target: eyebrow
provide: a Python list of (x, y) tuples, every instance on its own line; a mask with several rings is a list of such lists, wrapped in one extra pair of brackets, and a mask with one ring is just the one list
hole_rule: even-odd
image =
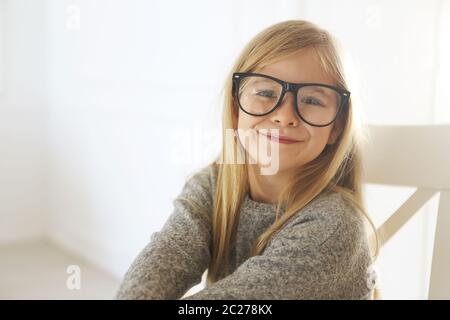
[(326, 96), (328, 92), (329, 93), (330, 92), (325, 89), (326, 88), (318, 87), (319, 86), (315, 87), (311, 86), (311, 91), (315, 92), (319, 92), (325, 94)]
[[(292, 82), (286, 81), (271, 75), (263, 74), (261, 75), (263, 75), (274, 78), (274, 79), (264, 77), (262, 76), (258, 76), (259, 79), (253, 82), (254, 83), (263, 82), (267, 82), (274, 81), (275, 78), (276, 79), (280, 81), (296, 84), (313, 83), (321, 85), (334, 86), (336, 85), (332, 84), (329, 84), (320, 82), (310, 81), (304, 82), (306, 81), (298, 82)], [(316, 89), (321, 91), (325, 91), (327, 89), (321, 88), (316, 88)]]
[(281, 84), (273, 80), (273, 79), (261, 77), (257, 77), (260, 79), (252, 81), (253, 84), (262, 83), (264, 82), (269, 83), (273, 83), (278, 85), (281, 86)]

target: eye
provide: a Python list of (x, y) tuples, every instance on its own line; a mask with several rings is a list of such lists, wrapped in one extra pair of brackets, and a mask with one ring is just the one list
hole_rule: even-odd
[(277, 97), (274, 91), (266, 90), (262, 90), (264, 91), (258, 91), (256, 94), (256, 95), (268, 98), (275, 98)]
[(317, 99), (313, 97), (306, 97), (301, 100), (303, 104), (304, 103), (312, 105), (317, 105), (322, 106), (323, 104)]

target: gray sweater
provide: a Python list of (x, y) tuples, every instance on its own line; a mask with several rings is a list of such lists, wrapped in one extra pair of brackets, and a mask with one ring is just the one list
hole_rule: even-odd
[[(247, 194), (241, 207), (235, 249), (232, 253), (232, 273), (200, 291), (182, 299), (371, 299), (372, 292), (370, 267), (371, 261), (363, 220), (339, 193), (322, 193), (301, 210), (276, 233), (261, 255), (249, 258), (251, 247), (256, 238), (275, 221), (276, 205), (253, 201)], [(188, 206), (177, 198), (173, 200), (174, 210), (160, 231), (153, 233), (150, 241), (137, 256), (126, 273), (115, 298), (120, 299), (179, 299), (191, 288), (200, 282), (210, 260), (211, 218), (192, 211)], [(204, 205), (211, 214), (217, 173), (213, 166), (207, 166), (187, 180), (179, 196), (188, 197)]]

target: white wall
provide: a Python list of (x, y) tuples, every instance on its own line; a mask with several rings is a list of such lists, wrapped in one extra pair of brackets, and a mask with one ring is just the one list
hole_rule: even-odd
[(47, 159), (48, 155), (46, 146), (47, 112), (45, 83), (46, 79), (45, 70), (44, 19), (42, 2), (18, 1), (0, 1), (0, 162), (0, 243), (10, 242), (42, 236), (47, 209)]
[(4, 80), (5, 76), (4, 72), (5, 64), (4, 56), (5, 46), (5, 28), (6, 24), (5, 17), (4, 11), (5, 13), (5, 3), (2, 1), (0, 1), (0, 97), (4, 97)]
[(436, 59), (435, 69), (436, 71), (434, 98), (434, 104), (435, 108), (433, 114), (433, 120), (437, 123), (450, 123), (450, 92), (449, 88), (450, 80), (450, 54), (450, 38), (449, 34), (450, 26), (450, 2), (448, 1), (441, 0), (438, 9), (439, 14), (436, 23), (438, 27), (436, 39), (437, 39), (436, 46), (437, 50), (434, 55)]
[[(173, 198), (179, 193), (187, 175), (211, 160), (217, 149), (221, 86), (236, 56), (249, 39), (263, 28), (278, 21), (294, 18), (310, 19), (336, 35), (347, 49), (352, 68), (351, 91), (362, 111), (366, 124), (405, 124), (446, 123), (450, 121), (449, 102), (450, 64), (445, 58), (450, 52), (449, 38), (450, 4), (442, 0), (426, 1), (282, 1), (154, 1), (82, 0), (50, 1), (0, 0), (0, 147), (5, 156), (0, 157), (0, 219), (0, 240), (4, 241), (45, 235), (119, 277), (155, 230), (160, 228), (171, 212)], [(428, 272), (435, 203), (431, 203), (401, 232), (380, 258), (383, 295), (387, 298), (425, 298), (428, 279), (422, 275)], [(367, 201), (374, 220), (378, 225), (411, 193), (413, 189), (367, 186)], [(198, 132), (209, 132), (211, 136), (199, 136)]]

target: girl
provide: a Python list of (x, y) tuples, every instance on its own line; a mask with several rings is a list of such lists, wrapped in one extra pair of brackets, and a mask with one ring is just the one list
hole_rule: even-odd
[[(137, 257), (127, 272), (117, 294), (118, 299), (244, 299), (371, 299), (373, 291), (373, 275), (369, 272), (372, 262), (365, 222), (373, 226), (364, 209), (361, 177), (362, 173), (360, 149), (351, 100), (335, 43), (328, 32), (307, 21), (294, 20), (278, 23), (264, 30), (251, 40), (237, 59), (224, 88), (225, 96), (223, 115), (223, 141), (221, 156), (187, 180), (181, 193), (174, 201), (174, 211), (162, 229), (153, 234), (150, 242)], [(270, 159), (276, 162), (275, 170), (268, 174), (261, 171), (266, 167), (260, 156), (269, 147)], [(189, 288), (199, 283), (205, 270), (207, 270), (207, 286), (191, 296), (183, 297)], [(246, 161), (238, 161), (234, 150), (240, 150)], [(239, 132), (230, 138), (229, 128)]]

